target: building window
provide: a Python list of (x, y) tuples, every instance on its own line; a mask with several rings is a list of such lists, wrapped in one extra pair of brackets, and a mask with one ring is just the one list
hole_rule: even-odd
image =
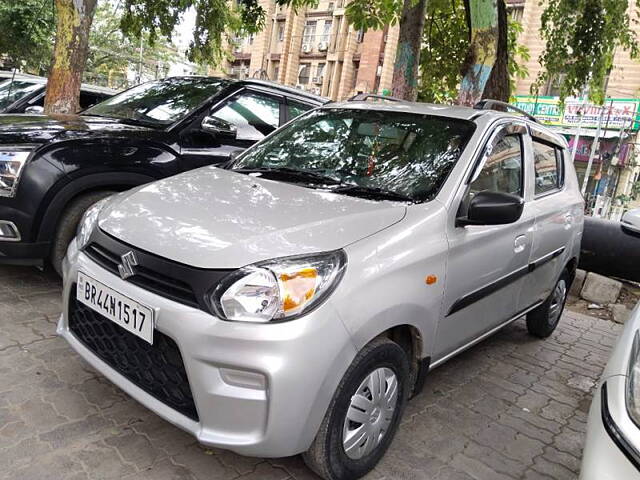
[(323, 33), (321, 38), (321, 42), (325, 42), (328, 43), (330, 39), (331, 32), (332, 26), (332, 21), (327, 19), (324, 23), (323, 28)]
[(308, 85), (310, 80), (311, 68), (310, 64), (302, 64), (300, 68), (298, 80), (298, 83), (302, 85)]
[(325, 67), (325, 63), (319, 63), (317, 66), (316, 73), (316, 77), (322, 78), (321, 77), (323, 76)]
[(364, 34), (365, 34), (364, 30), (358, 30), (356, 33), (356, 42), (358, 43), (362, 43), (364, 38)]
[(317, 21), (307, 21), (304, 28), (303, 37), (303, 45), (312, 45), (315, 35)]
[(508, 4), (507, 9), (512, 21), (513, 21), (521, 23), (523, 18), (524, 9), (524, 5), (517, 5), (509, 6)]
[(284, 22), (279, 22), (278, 25), (278, 42), (282, 42), (284, 40), (285, 28)]
[(328, 5), (328, 11), (333, 11), (334, 9), (334, 2), (329, 2)]
[(278, 81), (279, 69), (279, 62), (275, 61), (273, 62), (272, 63), (272, 80), (274, 81)]

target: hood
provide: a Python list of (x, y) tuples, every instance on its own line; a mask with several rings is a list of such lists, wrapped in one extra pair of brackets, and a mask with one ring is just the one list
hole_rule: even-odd
[(385, 201), (377, 202), (250, 176), (213, 167), (206, 167), (147, 185), (116, 197), (101, 211), (99, 225), (102, 230), (124, 242), (146, 251), (185, 264), (202, 268), (237, 268), (259, 261), (278, 257), (334, 250), (371, 235), (401, 220), (407, 211), (403, 203)]
[(0, 144), (41, 144), (56, 140), (83, 138), (97, 134), (102, 136), (107, 135), (120, 136), (124, 134), (142, 132), (149, 133), (157, 130), (142, 126), (126, 124), (116, 119), (98, 117), (74, 115), (21, 115), (1, 114), (0, 119)]

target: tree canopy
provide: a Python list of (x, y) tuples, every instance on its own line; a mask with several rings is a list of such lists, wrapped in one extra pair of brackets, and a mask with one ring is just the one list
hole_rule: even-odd
[(11, 67), (20, 69), (39, 74), (45, 73), (51, 62), (53, 37), (55, 32), (54, 10), (50, 0), (1, 0), (0, 8), (0, 56), (6, 56)]
[(639, 5), (633, 0), (546, 0), (547, 4), (541, 18), (542, 23), (540, 32), (546, 45), (540, 59), (542, 70), (532, 88), (534, 94), (548, 81), (558, 81), (561, 100), (568, 96), (580, 96), (586, 86), (590, 98), (597, 103), (603, 103), (605, 95), (605, 79), (612, 67), (614, 54), (618, 47), (630, 51), (632, 58), (638, 58), (638, 45), (636, 36), (630, 27), (630, 11)]

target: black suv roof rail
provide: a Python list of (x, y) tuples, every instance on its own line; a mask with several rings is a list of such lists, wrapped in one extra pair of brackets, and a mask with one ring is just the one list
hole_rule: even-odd
[(346, 101), (365, 101), (371, 98), (373, 99), (384, 100), (395, 102), (404, 102), (406, 101), (395, 97), (368, 93), (359, 93), (351, 97)]
[[(524, 116), (528, 119), (536, 123), (540, 123), (538, 119), (524, 110), (514, 106), (506, 102), (501, 101), (492, 99), (483, 99), (475, 104), (473, 108), (479, 110), (513, 111), (520, 114)], [(502, 107), (500, 109), (495, 107)]]

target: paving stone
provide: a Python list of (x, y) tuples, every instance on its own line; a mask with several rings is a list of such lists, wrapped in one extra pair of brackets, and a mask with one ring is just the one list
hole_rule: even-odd
[(590, 302), (604, 305), (608, 304), (616, 303), (622, 287), (622, 283), (616, 280), (591, 272), (589, 272), (586, 277), (580, 294), (582, 298)]
[[(199, 446), (194, 438), (147, 410), (92, 369), (59, 338), (53, 336), (61, 307), (59, 279), (32, 269), (0, 266), (0, 466), (1, 479), (57, 480), (112, 479), (146, 480), (181, 479), (318, 480), (298, 456), (281, 459), (246, 458), (231, 452)], [(622, 325), (567, 310), (555, 334), (543, 341), (528, 336), (524, 322), (516, 322), (429, 374), (425, 389), (408, 404), (402, 424), (386, 456), (365, 480), (427, 479), (431, 480), (576, 479), (586, 428), (586, 412), (595, 386)]]

